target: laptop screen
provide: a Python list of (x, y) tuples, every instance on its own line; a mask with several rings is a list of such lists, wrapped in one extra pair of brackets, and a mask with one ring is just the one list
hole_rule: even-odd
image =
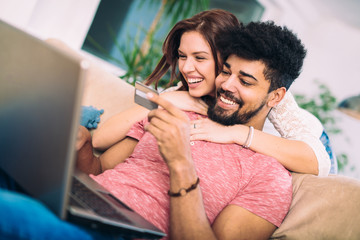
[(69, 187), (67, 183), (72, 172), (73, 165), (75, 133), (78, 125), (82, 85), (82, 79), (84, 75), (84, 68), (80, 59), (76, 59), (61, 52), (38, 39), (5, 23), (0, 21), (0, 149), (2, 156), (0, 160), (0, 167), (13, 178), (32, 196), (42, 201), (59, 216), (63, 217), (65, 213), (64, 205), (67, 191)]

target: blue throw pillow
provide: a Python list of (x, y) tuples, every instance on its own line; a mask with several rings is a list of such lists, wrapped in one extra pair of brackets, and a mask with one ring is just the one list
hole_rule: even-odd
[(100, 121), (100, 115), (104, 113), (104, 110), (102, 109), (99, 110), (92, 106), (82, 106), (81, 115), (80, 124), (88, 129), (92, 129), (97, 128), (98, 124)]

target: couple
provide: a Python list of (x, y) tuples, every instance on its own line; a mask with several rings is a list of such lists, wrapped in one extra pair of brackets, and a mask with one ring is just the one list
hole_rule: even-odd
[[(227, 11), (217, 9), (199, 13), (191, 18), (180, 21), (172, 28), (164, 42), (163, 47), (164, 55), (151, 75), (147, 78), (147, 84), (154, 83), (156, 86), (166, 71), (171, 70), (171, 79), (169, 85), (176, 79), (180, 80), (180, 86), (172, 87), (179, 91), (170, 91), (160, 94), (180, 109), (197, 112), (203, 115), (207, 115), (207, 105), (200, 99), (205, 97), (215, 97), (215, 78), (219, 75), (222, 68), (222, 61), (217, 44), (222, 37), (224, 29), (241, 26), (236, 17)], [(309, 113), (299, 108), (291, 94), (288, 91), (283, 100), (269, 112), (268, 118), (282, 137), (275, 136), (256, 129), (254, 131), (253, 141), (248, 145), (251, 150), (276, 158), (286, 169), (294, 172), (315, 174), (321, 176), (327, 176), (330, 169), (330, 161), (329, 156), (320, 140), (321, 135), (327, 136), (319, 121)], [(103, 151), (108, 149), (101, 157), (102, 170), (111, 169), (119, 163), (116, 159), (117, 151), (116, 143), (125, 138), (127, 133), (134, 123), (146, 117), (149, 111), (139, 105), (128, 110), (117, 114), (102, 124), (93, 135), (92, 141), (94, 148)], [(240, 145), (246, 145), (249, 129), (246, 125), (239, 124), (229, 127), (224, 127), (206, 118), (192, 121), (197, 127), (191, 129), (191, 140), (202, 140), (221, 143), (236, 143)], [(279, 86), (271, 86), (271, 91)]]
[[(236, 26), (223, 32), (216, 44), (221, 55), (220, 59), (224, 59), (222, 70), (215, 80), (216, 92), (214, 99), (209, 101), (208, 115), (210, 119), (230, 127), (236, 124), (244, 124), (248, 130), (248, 138), (244, 147), (234, 144), (222, 144), (204, 141), (198, 141), (190, 139), (190, 132), (197, 126), (190, 121), (196, 121), (202, 115), (192, 112), (184, 112), (160, 96), (148, 95), (149, 99), (159, 104), (161, 108), (151, 111), (145, 119), (138, 122), (131, 128), (126, 137), (116, 145), (118, 152), (115, 162), (122, 162), (106, 172), (100, 160), (92, 155), (90, 132), (81, 127), (78, 140), (78, 167), (86, 172), (94, 174), (93, 178), (145, 218), (167, 233), (171, 239), (218, 239), (226, 238), (237, 239), (258, 238), (265, 239), (269, 238), (285, 217), (290, 206), (292, 194), (291, 175), (278, 161), (273, 158), (249, 150), (255, 129), (262, 130), (266, 118), (270, 110), (282, 100), (288, 88), (300, 72), (306, 52), (300, 40), (288, 30), (269, 23), (251, 23), (245, 26)], [(190, 58), (181, 42), (178, 48), (179, 69), (183, 61)], [(191, 31), (182, 34), (181, 39), (189, 37), (197, 32)]]
[[(162, 108), (151, 111), (146, 119), (135, 124), (124, 139), (115, 145), (118, 152), (110, 164), (117, 167), (104, 172), (108, 167), (92, 155), (90, 132), (83, 128), (79, 131), (78, 152), (78, 167), (90, 173), (95, 174), (94, 178), (131, 207), (168, 234), (171, 239), (212, 239), (232, 238), (236, 239), (255, 238), (268, 238), (281, 223), (289, 208), (292, 194), (291, 177), (289, 173), (275, 158), (256, 153), (247, 148), (255, 144), (255, 134), (262, 129), (266, 117), (271, 109), (281, 101), (292, 82), (299, 75), (305, 55), (305, 51), (300, 41), (288, 30), (269, 23), (252, 23), (242, 27), (236, 24), (230, 29), (221, 33), (221, 38), (206, 40), (215, 44), (217, 49), (212, 48), (212, 57), (220, 53), (219, 59), (224, 60), (223, 67), (215, 57), (211, 67), (216, 69), (216, 94), (212, 94), (215, 100), (209, 102), (208, 117), (218, 122), (229, 125), (238, 124), (246, 129), (246, 138), (239, 145), (214, 143), (191, 138), (190, 134), (204, 123), (199, 114), (180, 110), (163, 97), (149, 96), (150, 100), (159, 104)], [(206, 54), (191, 56), (186, 48), (190, 45), (181, 45), (186, 40), (191, 41), (195, 39), (196, 30), (180, 32), (181, 43), (172, 54), (178, 58), (179, 66), (185, 72), (191, 72), (189, 59), (206, 64)], [(197, 79), (189, 75), (188, 80), (190, 84), (183, 82), (183, 88), (193, 95), (202, 96), (210, 92), (196, 92)], [(171, 59), (162, 59), (164, 63), (176, 68)], [(61, 225), (68, 223), (59, 222), (59, 230)], [(87, 233), (78, 229), (83, 235)], [(208, 87), (213, 89), (214, 83)]]

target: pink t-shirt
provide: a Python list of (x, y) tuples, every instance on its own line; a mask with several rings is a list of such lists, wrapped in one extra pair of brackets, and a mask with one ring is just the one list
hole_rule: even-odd
[[(190, 141), (193, 159), (199, 177), (205, 210), (211, 224), (217, 216), (227, 205), (232, 204), (242, 207), (276, 225), (280, 225), (288, 211), (292, 197), (291, 175), (280, 163), (273, 158), (243, 148), (235, 144), (221, 144), (203, 141)], [(143, 120), (133, 126), (127, 135), (139, 140), (133, 154), (123, 163), (93, 178), (133, 209), (164, 232), (169, 233), (170, 202), (167, 193), (169, 186), (169, 172), (166, 164), (160, 155), (156, 140), (151, 134), (145, 131), (143, 127), (147, 120)], [(197, 119), (197, 114), (188, 112), (189, 119)]]

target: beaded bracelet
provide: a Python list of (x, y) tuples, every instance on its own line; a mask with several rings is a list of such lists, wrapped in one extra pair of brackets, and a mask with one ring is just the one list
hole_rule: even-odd
[(171, 197), (179, 197), (184, 196), (189, 192), (195, 189), (198, 185), (200, 181), (198, 177), (197, 180), (197, 181), (188, 188), (187, 189), (183, 188), (180, 189), (179, 192), (175, 193), (172, 193), (169, 189), (168, 194)]
[(249, 148), (251, 145), (254, 133), (254, 128), (251, 126), (249, 126), (249, 132), (246, 140), (243, 146), (245, 148)]

